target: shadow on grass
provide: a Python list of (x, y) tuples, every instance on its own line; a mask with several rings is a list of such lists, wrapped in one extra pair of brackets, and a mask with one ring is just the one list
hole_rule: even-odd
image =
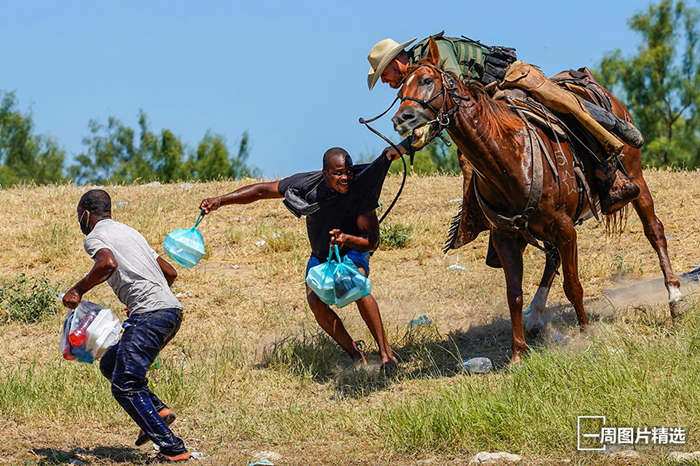
[(99, 446), (89, 450), (78, 448), (69, 451), (50, 448), (33, 448), (33, 453), (41, 457), (38, 462), (39, 465), (76, 464), (86, 463), (90, 463), (91, 461), (108, 460), (114, 463), (145, 463), (149, 456), (142, 451), (134, 448), (128, 447)]
[[(506, 370), (511, 356), (511, 320), (496, 316), (488, 323), (444, 334), (440, 333), (438, 324), (400, 330), (392, 339), (392, 348), (399, 362), (399, 370), (388, 376), (380, 372), (378, 364), (372, 364), (366, 369), (353, 370), (350, 360), (332, 339), (322, 332), (313, 333), (305, 332), (300, 335), (289, 336), (276, 342), (264, 351), (262, 361), (257, 367), (285, 371), (294, 376), (304, 378), (320, 384), (332, 383), (338, 397), (362, 398), (374, 392), (386, 389), (395, 380), (451, 377), (465, 373), (460, 362), (473, 357), (488, 357), (493, 363), (495, 372)], [(575, 313), (570, 304), (557, 304), (546, 309), (553, 325), (570, 333), (578, 327)], [(614, 319), (614, 313), (608, 305), (600, 300), (590, 300), (586, 304), (589, 323)], [(546, 331), (527, 335), (528, 345), (533, 348), (540, 348), (553, 344)], [(378, 359), (377, 349), (373, 341), (367, 354), (370, 361)]]

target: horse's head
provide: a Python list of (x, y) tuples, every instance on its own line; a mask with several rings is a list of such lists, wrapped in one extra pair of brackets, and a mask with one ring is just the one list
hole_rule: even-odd
[[(406, 137), (410, 132), (413, 136), (412, 145), (414, 149), (420, 149), (438, 135), (450, 122), (450, 116), (455, 109), (455, 105), (449, 95), (458, 88), (457, 78), (453, 75), (442, 70), (438, 66), (440, 57), (438, 47), (432, 36), (429, 40), (429, 51), (428, 56), (408, 69), (403, 85), (399, 92), (401, 103), (398, 110), (392, 119), (396, 131)], [(466, 103), (470, 100), (470, 96), (466, 95), (460, 98)]]

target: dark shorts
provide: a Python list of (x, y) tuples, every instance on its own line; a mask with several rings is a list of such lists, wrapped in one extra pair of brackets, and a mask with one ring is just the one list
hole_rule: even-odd
[[(362, 252), (355, 250), (351, 250), (342, 258), (347, 257), (353, 261), (357, 266), (364, 269), (368, 278), (370, 271), (369, 263), (370, 255), (368, 252)], [(313, 255), (311, 255), (307, 264), (306, 268), (305, 277), (308, 276), (309, 270), (313, 267), (322, 263), (318, 258)]]

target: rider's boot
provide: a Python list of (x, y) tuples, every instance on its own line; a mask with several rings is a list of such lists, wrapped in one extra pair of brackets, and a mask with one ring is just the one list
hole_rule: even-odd
[(619, 169), (606, 163), (599, 163), (594, 170), (594, 175), (596, 189), (599, 195), (600, 203), (600, 207), (603, 214), (609, 215), (619, 210), (631, 201), (637, 198), (640, 192), (639, 187), (634, 183)]
[[(640, 148), (644, 143), (644, 139), (640, 131), (632, 123), (622, 119), (608, 110), (589, 101), (581, 99), (580, 100), (588, 114), (605, 129), (613, 133), (623, 141), (635, 148)], [(604, 143), (615, 142), (608, 138), (602, 138), (600, 143)]]

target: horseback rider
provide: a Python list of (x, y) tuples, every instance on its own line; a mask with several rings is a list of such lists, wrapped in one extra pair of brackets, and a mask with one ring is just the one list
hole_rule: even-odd
[[(503, 47), (491, 47), (470, 39), (446, 37), (441, 33), (433, 37), (437, 43), (441, 58), (439, 66), (446, 71), (452, 72), (464, 82), (477, 81), (489, 89), (498, 88), (518, 88), (526, 91), (551, 110), (573, 116), (600, 144), (607, 156), (605, 162), (594, 160), (595, 184), (599, 195), (601, 210), (608, 215), (620, 209), (639, 195), (639, 188), (622, 172), (615, 166), (624, 146), (620, 139), (637, 148), (643, 144), (643, 139), (637, 128), (603, 108), (594, 104), (559, 86), (545, 76), (537, 67), (517, 60), (515, 49)], [(368, 86), (370, 91), (379, 79), (396, 89), (401, 86), (409, 68), (427, 56), (429, 37), (408, 48), (416, 39), (399, 44), (388, 37), (374, 45), (368, 56), (370, 67), (368, 75)], [(463, 244), (472, 240), (486, 227), (473, 222), (472, 228)], [(466, 159), (458, 153), (460, 166), (467, 179), (471, 171), (466, 164)], [(469, 197), (473, 195), (469, 190), (465, 199), (466, 208), (474, 207), (475, 203)]]

